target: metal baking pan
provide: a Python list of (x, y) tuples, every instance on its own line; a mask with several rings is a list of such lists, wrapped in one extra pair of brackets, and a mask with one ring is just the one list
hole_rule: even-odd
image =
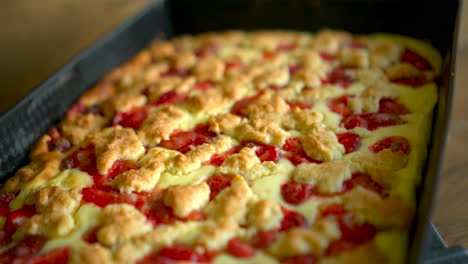
[[(67, 109), (86, 89), (91, 87), (102, 75), (126, 60), (153, 40), (162, 37), (168, 38), (179, 34), (232, 29), (287, 29), (309, 31), (316, 31), (323, 28), (343, 29), (355, 33), (387, 32), (401, 34), (427, 40), (441, 52), (443, 59), (442, 75), (440, 79), (439, 100), (434, 111), (433, 130), (422, 184), (417, 191), (418, 210), (411, 231), (411, 239), (408, 263), (468, 263), (465, 251), (459, 247), (444, 249), (442, 241), (437, 242), (438, 236), (428, 232), (434, 194), (436, 190), (447, 133), (454, 81), (456, 44), (460, 5), (460, 1), (441, 1), (370, 0), (332, 0), (328, 1), (312, 0), (226, 0), (220, 1), (160, 0), (153, 2), (142, 12), (132, 18), (77, 56), (0, 117), (0, 180), (4, 181), (19, 168), (27, 163), (27, 155), (33, 143), (52, 126), (59, 121)], [(436, 237), (435, 243), (430, 239)]]

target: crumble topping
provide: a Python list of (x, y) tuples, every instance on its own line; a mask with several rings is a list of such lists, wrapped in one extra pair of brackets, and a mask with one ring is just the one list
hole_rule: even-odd
[(336, 159), (340, 159), (344, 151), (344, 147), (338, 141), (337, 137), (332, 131), (328, 130), (321, 125), (315, 125), (304, 138), (301, 139), (302, 144), (307, 155), (311, 158), (318, 160), (326, 161)]
[(269, 122), (268, 120), (258, 119), (252, 119), (249, 123), (245, 123), (238, 126), (235, 130), (233, 135), (241, 141), (251, 141), (262, 142), (268, 144), (272, 144), (280, 146), (284, 143), (287, 138), (289, 133), (281, 128), (277, 124)]
[(77, 145), (81, 143), (89, 133), (99, 130), (105, 122), (103, 117), (95, 114), (90, 113), (88, 114), (70, 114), (66, 116), (60, 127), (62, 132), (67, 139), (69, 139), (72, 144)]
[(225, 67), (225, 65), (221, 60), (214, 57), (207, 57), (207, 58), (199, 60), (197, 64), (194, 65), (193, 72), (197, 79), (202, 81), (211, 80), (215, 81), (221, 79), (224, 73)]
[(16, 193), (22, 190), (25, 186), (29, 184), (33, 181), (38, 182), (46, 182), (53, 177), (59, 173), (60, 166), (62, 155), (57, 152), (51, 152), (44, 155), (39, 156), (33, 161), (29, 164), (22, 168), (12, 177), (7, 180), (1, 189), (1, 193), (5, 194), (8, 193)]
[(176, 107), (169, 105), (164, 105), (151, 110), (145, 120), (141, 125), (138, 132), (138, 136), (145, 145), (155, 145), (159, 144), (163, 140), (167, 140), (175, 129), (179, 128), (183, 122), (188, 120), (188, 117), (186, 113)]
[(218, 223), (225, 222), (235, 222), (233, 223), (245, 222), (245, 216), (247, 212), (247, 205), (252, 202), (256, 199), (256, 195), (252, 191), (243, 177), (237, 175), (232, 178), (231, 186), (219, 193), (215, 200), (208, 204), (205, 211), (208, 215)]
[(241, 117), (228, 113), (224, 113), (226, 114), (219, 114), (212, 117), (208, 120), (209, 128), (209, 130), (214, 132), (217, 133), (223, 133), (229, 135), (234, 135), (234, 129), (240, 124), (242, 120)]
[(120, 111), (120, 112), (124, 112), (131, 109), (131, 108), (139, 106), (143, 106), (146, 102), (146, 97), (140, 94), (126, 93), (121, 93), (114, 96), (114, 97), (103, 103), (103, 110), (110, 115), (115, 112)]
[(163, 196), (163, 200), (164, 204), (172, 208), (175, 215), (182, 218), (187, 216), (191, 211), (201, 209), (209, 201), (209, 197), (210, 191), (209, 186), (204, 182), (197, 185), (177, 185), (171, 186), (165, 190)]
[(332, 160), (320, 164), (306, 163), (301, 164), (297, 166), (294, 172), (293, 177), (296, 182), (302, 183), (306, 183), (314, 185), (321, 191), (325, 193), (333, 193), (340, 192), (342, 188), (343, 182), (351, 177), (351, 164), (349, 161), (341, 160)]
[(109, 264), (113, 263), (111, 255), (107, 249), (102, 246), (98, 244), (94, 244), (90, 245), (85, 243), (84, 245), (74, 250), (72, 255), (70, 253), (69, 264), (92, 263), (96, 263)]
[(66, 213), (56, 212), (50, 212), (34, 215), (29, 219), (25, 221), (23, 225), (17, 230), (13, 236), (13, 240), (19, 240), (23, 238), (28, 235), (35, 235), (44, 236), (50, 238), (67, 235), (74, 227), (74, 221), (71, 215)]
[(81, 195), (79, 189), (75, 188), (67, 190), (59, 186), (46, 186), (32, 192), (28, 197), (26, 203), (28, 204), (35, 205), (37, 212), (41, 213), (58, 212), (69, 213), (73, 213), (77, 208), (81, 200)]
[(363, 188), (359, 187), (350, 191), (343, 196), (343, 202), (346, 208), (352, 211), (359, 213), (364, 219), (380, 228), (387, 229), (389, 228), (402, 229), (408, 228), (414, 212), (414, 208), (409, 205), (405, 204), (401, 198), (394, 196), (390, 196), (383, 198), (376, 194)]
[(338, 227), (334, 222), (325, 221), (324, 222), (316, 223), (315, 228), (311, 229), (301, 228), (295, 228), (285, 232), (268, 248), (268, 252), (279, 259), (296, 256), (306, 255), (311, 253), (315, 255), (321, 255), (326, 249), (330, 241), (340, 237), (340, 231)]
[(104, 208), (100, 217), (101, 221), (96, 234), (97, 240), (104, 245), (110, 246), (124, 242), (135, 236), (146, 232), (152, 228), (147, 222), (145, 216), (142, 214), (132, 206), (125, 204), (115, 205), (110, 205)]
[(385, 71), (386, 75), (391, 79), (402, 78), (409, 78), (421, 75), (421, 72), (414, 66), (408, 63), (398, 63), (400, 64), (395, 64), (388, 67)]
[[(380, 36), (355, 36), (343, 31), (324, 30), (315, 34), (281, 31), (207, 33), (199, 36), (180, 36), (170, 41), (159, 41), (107, 75), (86, 93), (67, 111), (63, 121), (38, 140), (30, 154), (31, 162), (6, 181), (0, 190), (0, 263), (7, 257), (17, 262), (27, 259), (54, 262), (80, 263), (213, 262), (226, 261), (260, 263), (264, 261), (291, 263), (301, 262), (326, 263), (397, 263), (388, 256), (404, 256), (407, 235), (415, 213), (414, 194), (420, 175), (428, 133), (420, 133), (422, 119), (429, 121), (436, 98), (435, 80), (440, 59), (431, 57), (425, 45), (414, 40)], [(402, 236), (401, 247), (388, 246), (383, 237)], [(415, 131), (421, 134), (421, 140), (415, 140)]]
[(260, 200), (254, 204), (250, 207), (249, 212), (247, 216), (247, 221), (249, 225), (263, 231), (272, 230), (279, 228), (281, 224), (281, 220), (283, 219), (283, 214), (281, 208), (279, 204), (271, 200)]
[(111, 183), (112, 186), (119, 189), (120, 191), (128, 193), (134, 191), (148, 191), (152, 190), (158, 181), (160, 177), (160, 175), (164, 169), (164, 162), (160, 162), (160, 166), (153, 164), (152, 169), (141, 168), (137, 170), (133, 169), (124, 172), (117, 176)]
[(145, 150), (144, 146), (137, 136), (133, 129), (118, 127), (105, 128), (101, 131), (89, 135), (86, 140), (95, 147), (96, 159), (96, 165), (99, 173), (104, 175), (116, 160), (136, 160), (144, 154)]

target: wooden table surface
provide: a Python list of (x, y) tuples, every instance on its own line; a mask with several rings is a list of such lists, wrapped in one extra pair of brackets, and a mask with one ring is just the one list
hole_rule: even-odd
[[(75, 54), (92, 43), (100, 36), (109, 31), (126, 18), (140, 10), (147, 4), (149, 0), (102, 0), (98, 1), (90, 0), (75, 1), (71, 0), (17, 0), (15, 1), (2, 1), (0, 11), (0, 112), (5, 110), (29, 91), (33, 87), (52, 73)], [(443, 176), (439, 187), (433, 220), (443, 237), (449, 245), (461, 244), (468, 248), (468, 210), (466, 206), (468, 202), (468, 177), (464, 177), (468, 170), (468, 105), (465, 101), (468, 96), (468, 73), (468, 36), (468, 18), (462, 21), (460, 45), (458, 52), (457, 76), (452, 119), (443, 171)], [(468, 12), (468, 7), (465, 6), (464, 14)]]

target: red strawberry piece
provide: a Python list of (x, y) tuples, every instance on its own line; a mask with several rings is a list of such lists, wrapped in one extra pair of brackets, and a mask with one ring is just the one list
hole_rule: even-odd
[(345, 128), (348, 129), (352, 129), (356, 127), (361, 127), (369, 129), (368, 119), (367, 121), (367, 119), (368, 115), (364, 115), (356, 114), (355, 115), (351, 115), (345, 118), (342, 122), (343, 123)]
[(268, 60), (272, 59), (276, 56), (276, 52), (274, 51), (267, 51), (269, 50), (263, 52), (263, 58), (264, 60)]
[(358, 186), (362, 187), (380, 194), (383, 192), (383, 187), (381, 186), (376, 182), (369, 176), (361, 173), (353, 173), (352, 178), (344, 182), (344, 189), (346, 190), (350, 190)]
[(242, 62), (238, 59), (233, 59), (226, 62), (226, 68), (228, 69), (241, 67), (242, 66)]
[(86, 107), (80, 102), (82, 101), (79, 101), (76, 103), (67, 110), (67, 115), (72, 114), (80, 114), (85, 113)]
[(341, 134), (337, 134), (338, 139), (339, 143), (343, 145), (345, 148), (345, 152), (346, 154), (351, 153), (358, 150), (361, 146), (361, 140), (359, 136), (359, 135), (352, 133), (343, 133)]
[(98, 242), (97, 235), (97, 231), (98, 231), (100, 227), (98, 226), (93, 228), (92, 228), (86, 231), (82, 234), (82, 239), (88, 243), (91, 244)]
[(243, 112), (243, 108), (244, 109), (254, 100), (261, 96), (262, 93), (260, 92), (252, 96), (244, 98), (236, 102), (231, 109), (231, 113), (237, 115), (241, 116), (245, 116)]
[(271, 85), (267, 87), (269, 88), (268, 89), (275, 91), (279, 91), (285, 88), (283, 87), (285, 86)]
[(154, 86), (153, 86), (150, 85), (145, 87), (141, 90), (141, 94), (146, 96), (148, 97), (153, 89), (155, 89)]
[(147, 217), (147, 220), (155, 226), (163, 224), (173, 224), (178, 221), (182, 221), (186, 222), (191, 221), (201, 221), (206, 220), (206, 216), (200, 211), (196, 210), (191, 211), (186, 217), (180, 218), (173, 214), (173, 209), (170, 207), (165, 205), (159, 195), (154, 195), (151, 197), (146, 197), (141, 206), (137, 206), (142, 213)]
[(350, 86), (354, 80), (349, 76), (346, 73), (344, 69), (339, 68), (335, 68), (330, 72), (326, 78), (322, 80), (322, 83), (325, 84), (339, 85), (343, 88), (346, 88)]
[(382, 127), (392, 126), (406, 124), (406, 121), (395, 115), (383, 113), (366, 113), (362, 114), (357, 114), (351, 115), (345, 118), (342, 122), (346, 129), (351, 129), (357, 127), (362, 127), (372, 131)]
[(406, 49), (402, 54), (399, 61), (408, 63), (412, 65), (421, 71), (421, 74), (409, 77), (405, 77), (395, 78), (391, 79), (392, 82), (399, 83), (410, 86), (416, 87), (421, 86), (425, 84), (434, 80), (435, 79), (435, 75), (433, 71), (433, 68), (430, 62), (423, 57), (412, 50)]
[(178, 219), (177, 218), (173, 213), (173, 212), (172, 208), (167, 206), (163, 204), (161, 199), (158, 199), (149, 204), (149, 209), (144, 210), (144, 213), (150, 222), (154, 225), (167, 224), (171, 224), (175, 223)]
[(137, 164), (129, 161), (124, 161), (118, 160), (116, 161), (115, 161), (111, 168), (108, 170), (106, 180), (109, 181), (113, 180), (115, 177), (124, 172), (133, 169), (138, 169), (141, 167)]
[(356, 247), (354, 244), (347, 241), (341, 240), (336, 240), (330, 242), (328, 247), (325, 253), (326, 256), (330, 256), (337, 255), (344, 252), (349, 251)]
[(285, 152), (284, 157), (291, 161), (295, 166), (296, 166), (303, 163), (321, 163), (321, 161), (318, 161), (311, 158), (307, 156), (302, 147), (302, 143), (301, 143), (299, 138), (288, 138), (282, 148)]
[(287, 159), (294, 165), (296, 166), (301, 164), (304, 163), (319, 163), (321, 162), (310, 158), (304, 153), (285, 153), (284, 156)]
[(103, 115), (101, 110), (100, 105), (96, 104), (94, 104), (92, 105), (87, 107), (86, 112), (86, 113), (90, 113), (95, 114)]
[(332, 204), (330, 204), (321, 211), (321, 215), (322, 217), (326, 217), (331, 215), (340, 217), (346, 214), (347, 213), (343, 205), (342, 204), (338, 204), (334, 203)]
[(36, 214), (36, 210), (34, 205), (24, 205), (23, 207), (17, 210), (10, 212), (8, 219), (15, 227), (19, 227), (21, 225), (29, 218)]
[(272, 244), (276, 238), (278, 234), (278, 231), (276, 230), (272, 230), (274, 231), (262, 231), (258, 232), (256, 236), (253, 238), (252, 245), (256, 248), (265, 248)]
[(212, 139), (216, 137), (216, 133), (208, 131), (208, 126), (204, 125), (200, 125), (189, 131), (182, 131), (174, 133), (169, 139), (161, 142), (159, 146), (169, 149), (176, 150), (184, 154), (191, 150), (191, 147), (195, 147), (208, 142), (212, 140)]
[(195, 210), (191, 212), (185, 217), (180, 219), (185, 222), (192, 221), (202, 221), (206, 220), (206, 217), (202, 212)]
[(253, 142), (244, 142), (240, 145), (255, 149), (255, 152), (257, 156), (260, 160), (261, 162), (270, 161), (277, 162), (281, 156), (280, 150), (277, 146), (264, 144), (265, 143)]
[(295, 74), (302, 69), (302, 66), (300, 65), (289, 65), (288, 67), (290, 75), (294, 75)]
[(353, 49), (365, 49), (368, 47), (365, 44), (356, 40), (353, 40), (349, 43), (349, 47)]
[(194, 52), (197, 57), (199, 58), (203, 58), (211, 54), (216, 54), (218, 49), (219, 49), (219, 44), (215, 43), (209, 43), (198, 49)]
[(38, 253), (44, 244), (44, 239), (36, 236), (29, 236), (19, 242), (14, 246), (8, 249), (0, 254), (0, 263), (8, 264), (19, 263), (25, 263)]
[(74, 152), (72, 153), (73, 164), (75, 164), (77, 168), (85, 169), (86, 170), (90, 170), (89, 167), (92, 167), (93, 170), (96, 165), (96, 155), (94, 151), (94, 147), (95, 146), (91, 145), (90, 146), (82, 148), (80, 148)]
[(307, 222), (304, 216), (303, 217), (300, 213), (284, 208), (282, 208), (283, 214), (284, 215), (281, 224), (279, 231), (282, 231), (287, 230), (294, 227), (303, 227), (307, 226)]
[(393, 152), (397, 152), (400, 151), (407, 155), (409, 154), (410, 150), (410, 144), (408, 140), (404, 137), (398, 136), (391, 136), (378, 141), (369, 147), (369, 150), (373, 152), (373, 153), (377, 153), (385, 149), (389, 149)]
[(309, 199), (309, 198), (312, 194), (313, 190), (313, 186), (309, 184), (304, 184), (292, 182), (286, 182), (288, 183), (284, 183), (281, 187), (281, 193), (284, 200), (289, 203), (297, 205), (302, 203)]
[(93, 203), (98, 206), (100, 207), (104, 207), (110, 204), (120, 203), (120, 198), (118, 193), (110, 191), (102, 190), (97, 188), (91, 187), (87, 187), (82, 190), (83, 200), (88, 203)]
[(85, 147), (80, 148), (74, 151), (68, 159), (64, 161), (65, 165), (65, 168), (69, 169), (72, 168), (77, 168), (85, 172), (86, 172), (92, 176), (98, 176), (99, 174), (96, 167), (96, 158), (93, 144)]
[(161, 264), (165, 264), (174, 263), (174, 261), (178, 261), (195, 262), (203, 263), (210, 262), (213, 257), (210, 253), (204, 252), (206, 253), (199, 253), (193, 248), (187, 246), (181, 245), (175, 245), (170, 247), (162, 248), (159, 252), (150, 254), (146, 256), (141, 260), (136, 263), (139, 264), (155, 264), (153, 263)]
[(304, 256), (297, 256), (284, 259), (281, 262), (281, 264), (314, 264), (318, 263), (317, 257), (310, 255), (306, 255)]
[(308, 200), (312, 196), (325, 197), (329, 197), (337, 195), (344, 193), (347, 190), (344, 186), (341, 191), (334, 193), (325, 193), (321, 191), (316, 187), (309, 184), (304, 184), (293, 182), (286, 182), (281, 187), (281, 191), (283, 199), (287, 202), (291, 204), (296, 204), (294, 205), (300, 204)]
[(208, 257), (202, 254), (196, 252), (193, 248), (182, 246), (175, 246), (168, 248), (164, 248), (159, 251), (159, 255), (163, 257), (166, 257), (174, 260), (183, 261), (203, 262), (211, 260)]
[(71, 148), (71, 144), (69, 140), (65, 138), (62, 137), (57, 139), (49, 141), (48, 143), (48, 147), (49, 151), (57, 150), (61, 152), (65, 152)]
[(433, 70), (433, 68), (430, 62), (426, 59), (417, 53), (411, 50), (407, 49), (405, 49), (400, 58), (401, 63), (402, 62), (406, 62), (412, 65), (422, 71), (429, 71)]
[(136, 262), (136, 264), (174, 264), (175, 262), (175, 261), (169, 258), (164, 257), (160, 256), (156, 253), (152, 253), (152, 254), (147, 255), (142, 259)]
[(276, 48), (276, 51), (291, 51), (297, 48), (297, 44), (293, 43), (283, 43), (279, 44)]
[(96, 114), (102, 114), (101, 111), (100, 106), (97, 104), (89, 106), (87, 106), (83, 105), (81, 101), (79, 101), (76, 103), (66, 111), (67, 115), (76, 114), (89, 114), (87, 113)]
[(225, 188), (229, 187), (231, 184), (231, 177), (227, 175), (224, 175), (220, 174), (218, 175), (214, 175), (207, 179), (206, 182), (210, 188), (211, 192), (210, 193), (210, 200), (213, 200), (219, 192), (220, 192)]
[(329, 62), (335, 61), (337, 59), (336, 55), (331, 54), (326, 52), (320, 52), (320, 56), (322, 59), (323, 60)]
[(201, 82), (193, 86), (193, 89), (201, 91), (204, 91), (209, 89), (215, 86), (216, 85), (212, 82), (208, 81), (203, 81), (205, 82)]
[(60, 133), (57, 128), (52, 128), (48, 133), (50, 139), (47, 143), (49, 151), (58, 150), (62, 152), (64, 152), (70, 149), (71, 145), (70, 141), (65, 138), (61, 137)]
[(434, 76), (430, 74), (423, 74), (415, 76), (409, 77), (394, 78), (390, 80), (392, 82), (401, 84), (414, 87), (418, 87), (427, 84), (428, 82), (432, 82), (434, 80)]
[(402, 115), (410, 113), (410, 112), (406, 107), (405, 105), (397, 103), (395, 99), (387, 97), (384, 97), (380, 99), (379, 104), (379, 113), (384, 113), (398, 115)]
[(328, 105), (329, 105), (330, 110), (343, 116), (344, 117), (345, 117), (353, 113), (353, 112), (348, 106), (348, 99), (354, 97), (349, 95), (343, 95), (345, 96), (338, 97), (333, 99), (329, 101)]
[(368, 223), (348, 225), (342, 219), (339, 222), (340, 229), (342, 236), (339, 240), (332, 241), (324, 254), (329, 256), (336, 255), (348, 251), (352, 250), (358, 246), (363, 244), (370, 240), (374, 237), (378, 230), (372, 225)]
[(38, 256), (33, 257), (33, 258), (26, 263), (30, 264), (65, 264), (68, 262), (70, 249), (68, 248), (60, 248), (50, 251), (48, 251)]
[(285, 102), (290, 106), (290, 108), (308, 109), (311, 109), (313, 106), (313, 104), (309, 102), (291, 101), (289, 100)]
[(163, 94), (155, 101), (150, 104), (152, 106), (157, 106), (163, 104), (178, 104), (183, 103), (187, 100), (188, 96), (186, 93), (178, 93), (174, 91), (170, 91)]
[(51, 129), (50, 129), (48, 133), (48, 134), (51, 139), (52, 140), (60, 138), (61, 134), (60, 136), (60, 133), (56, 127), (55, 127)]
[(211, 88), (214, 87), (215, 84), (213, 82), (207, 81), (202, 82), (198, 83), (193, 86), (194, 89), (197, 90), (203, 91)]
[(350, 250), (369, 241), (374, 237), (377, 232), (376, 227), (371, 224), (367, 223), (362, 223), (358, 224), (353, 222), (353, 215), (345, 210), (344, 206), (340, 204), (331, 204), (322, 210), (321, 215), (323, 217), (334, 216), (340, 228), (341, 234), (341, 238), (335, 241), (331, 242), (327, 250), (326, 255), (335, 255), (342, 252)]
[(127, 127), (136, 129), (140, 127), (141, 123), (146, 119), (147, 115), (147, 109), (144, 107), (135, 107), (125, 112), (117, 112), (114, 117), (112, 121), (112, 125), (115, 126), (115, 125), (119, 125), (123, 127)]
[(123, 203), (131, 204), (138, 208), (142, 206), (148, 199), (149, 195), (148, 193), (119, 193), (118, 190), (114, 190), (109, 186), (103, 186), (101, 187), (87, 187), (82, 190), (83, 199), (85, 202), (92, 203), (100, 207), (104, 207), (110, 204), (114, 204)]
[(239, 258), (248, 258), (254, 255), (255, 255), (256, 251), (255, 249), (250, 246), (250, 245), (235, 238), (234, 238), (230, 240), (229, 241), (227, 245), (227, 251), (229, 254)]
[(0, 234), (0, 247), (8, 244), (12, 241), (12, 237), (18, 228), (20, 226), (27, 220), (31, 217), (36, 214), (35, 206), (31, 205), (26, 205), (19, 209), (14, 211), (10, 211), (8, 207), (6, 210), (6, 216), (5, 214), (6, 220)]
[(298, 152), (303, 151), (302, 148), (302, 143), (301, 143), (299, 138), (288, 138), (282, 148), (283, 150), (291, 152)]
[(10, 210), (9, 207), (10, 202), (17, 198), (17, 194), (13, 194), (9, 193), (7, 194), (0, 194), (0, 215), (2, 216), (6, 216)]
[(340, 228), (342, 235), (341, 240), (347, 241), (358, 245), (362, 244), (368, 241), (374, 237), (377, 231), (375, 226), (372, 225), (368, 223), (358, 224), (349, 224), (345, 222), (347, 221), (340, 221)]
[(242, 145), (240, 145), (235, 147), (234, 147), (227, 151), (223, 153), (219, 154), (214, 154), (211, 158), (209, 162), (210, 165), (216, 166), (220, 166), (224, 161), (227, 157), (231, 155), (239, 152), (242, 147)]

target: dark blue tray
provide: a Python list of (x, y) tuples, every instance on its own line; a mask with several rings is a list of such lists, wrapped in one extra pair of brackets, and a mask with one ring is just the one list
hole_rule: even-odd
[(429, 41), (442, 53), (443, 61), (438, 103), (434, 112), (434, 119), (432, 135), (422, 183), (417, 192), (417, 207), (416, 217), (411, 230), (410, 251), (408, 263), (467, 263), (465, 251), (459, 247), (445, 248), (436, 232), (431, 231), (430, 218), (432, 203), (440, 172), (448, 126), (453, 89), (455, 68), (455, 56), (459, 19), (460, 1), (437, 1), (433, 0), (419, 1), (393, 0), (312, 0), (220, 0), (216, 1), (200, 0), (156, 0), (142, 12), (129, 20), (73, 59), (9, 110), (0, 116), (0, 181), (7, 179), (19, 168), (27, 163), (27, 155), (33, 143), (52, 126), (60, 120), (68, 107), (87, 89), (93, 85), (104, 74), (129, 58), (152, 40), (161, 37), (171, 37), (178, 34), (230, 29), (292, 29), (308, 31), (315, 31), (325, 27), (342, 29), (357, 33), (387, 32), (407, 35)]

